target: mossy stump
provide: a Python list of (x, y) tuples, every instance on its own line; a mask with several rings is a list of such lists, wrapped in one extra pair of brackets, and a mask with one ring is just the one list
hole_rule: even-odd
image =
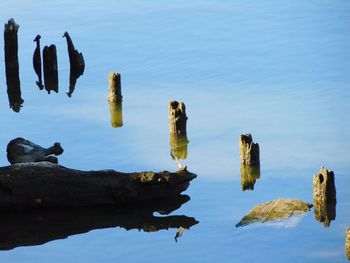
[(120, 102), (122, 101), (121, 86), (121, 78), (120, 74), (115, 72), (111, 72), (108, 77), (109, 79), (109, 94), (108, 101), (113, 102)]
[(240, 155), (241, 165), (259, 166), (260, 164), (259, 149), (259, 144), (253, 142), (253, 139), (251, 134), (241, 134), (240, 137)]

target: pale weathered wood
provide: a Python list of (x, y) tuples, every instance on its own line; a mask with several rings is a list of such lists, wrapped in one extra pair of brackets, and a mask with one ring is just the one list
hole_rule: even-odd
[(313, 178), (313, 189), (314, 211), (316, 221), (322, 222), (325, 227), (329, 227), (331, 221), (335, 220), (336, 214), (336, 191), (334, 179), (334, 171), (328, 171), (326, 168), (322, 167), (319, 173), (315, 174)]
[(186, 134), (187, 122), (186, 108), (184, 102), (171, 101), (170, 100), (168, 109), (169, 113), (169, 120), (170, 132), (173, 133), (185, 135)]
[(246, 135), (241, 134), (240, 137), (240, 156), (241, 164), (244, 165), (260, 165), (259, 148), (259, 144), (253, 142), (253, 139), (251, 134), (244, 134)]
[(184, 169), (174, 172), (162, 171), (164, 172), (145, 172), (123, 173), (112, 170), (92, 171), (83, 171), (71, 169), (55, 164), (47, 162), (38, 162), (36, 163), (22, 163), (4, 167), (0, 167), (0, 209), (15, 209), (39, 207), (58, 207), (102, 205), (107, 205), (112, 204), (117, 205), (177, 195), (188, 188), (190, 181), (194, 179), (196, 175)]
[(121, 78), (120, 74), (115, 72), (111, 72), (108, 77), (109, 79), (109, 95), (108, 100), (111, 102), (120, 102), (122, 101), (121, 84)]

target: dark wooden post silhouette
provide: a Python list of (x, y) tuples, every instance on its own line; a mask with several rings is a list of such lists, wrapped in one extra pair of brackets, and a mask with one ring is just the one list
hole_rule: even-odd
[(38, 77), (38, 81), (35, 82), (41, 91), (44, 87), (42, 81), (42, 66), (41, 57), (40, 40), (41, 36), (39, 35), (38, 34), (34, 40), (35, 43), (36, 41), (36, 47), (33, 54), (33, 67)]
[(120, 74), (115, 72), (111, 72), (108, 77), (109, 79), (109, 95), (108, 100), (111, 102), (118, 102), (122, 101), (121, 84), (121, 78)]
[(21, 97), (20, 81), (19, 74), (18, 49), (18, 37), (17, 32), (18, 34), (19, 25), (15, 23), (14, 19), (12, 18), (5, 24), (4, 33), (4, 43), (5, 59), (6, 75), (7, 91), (9, 99), (10, 108), (12, 108), (15, 112), (19, 112), (22, 105), (24, 101)]
[(170, 101), (168, 111), (169, 109), (169, 117), (170, 133), (173, 133), (185, 135), (186, 134), (187, 122), (186, 108), (184, 102)]
[(50, 95), (50, 90), (56, 91), (54, 92), (58, 93), (58, 75), (57, 56), (56, 47), (55, 45), (51, 45), (49, 46), (45, 46), (43, 50), (43, 56), (44, 72), (44, 76), (45, 88)]

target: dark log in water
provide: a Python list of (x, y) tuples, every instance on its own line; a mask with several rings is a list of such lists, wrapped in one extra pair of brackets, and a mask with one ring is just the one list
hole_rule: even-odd
[(179, 228), (188, 229), (199, 222), (192, 217), (188, 217), (184, 215), (176, 215), (157, 217), (152, 214), (156, 212), (166, 215), (179, 208), (184, 203), (191, 199), (187, 196), (180, 195), (173, 198), (157, 200), (140, 204), (136, 206), (119, 207), (111, 206), (95, 207), (56, 209), (13, 212), (4, 213), (0, 218), (0, 224), (7, 227), (0, 228), (0, 250), (7, 250), (22, 246), (29, 246), (40, 245), (53, 240), (66, 238), (72, 235), (84, 233), (97, 229), (116, 227), (120, 227), (127, 230), (136, 229), (151, 232), (172, 228)]
[(260, 165), (259, 148), (259, 144), (253, 142), (253, 139), (251, 134), (244, 134), (246, 135), (241, 134), (240, 137), (240, 156), (241, 164), (244, 165), (251, 165), (253, 166)]
[(70, 97), (71, 97), (75, 89), (76, 82), (78, 78), (82, 75), (83, 75), (85, 68), (85, 63), (83, 55), (75, 49), (73, 42), (68, 32), (65, 32), (63, 36), (64, 37), (65, 37), (67, 42), (67, 46), (70, 64), (70, 75), (69, 92), (66, 94)]
[(39, 35), (38, 34), (34, 40), (35, 43), (36, 41), (36, 47), (33, 54), (33, 66), (34, 70), (38, 77), (38, 81), (36, 83), (40, 90), (42, 90), (44, 87), (42, 83), (42, 66), (41, 57), (40, 40), (41, 36)]
[(45, 46), (43, 50), (43, 60), (44, 74), (44, 78), (45, 88), (50, 95), (51, 90), (56, 91), (54, 92), (58, 93), (58, 75), (57, 56), (56, 47), (57, 46), (53, 45), (48, 46)]
[(322, 167), (319, 173), (316, 174), (313, 179), (313, 192), (314, 208), (315, 218), (317, 221), (322, 222), (325, 227), (329, 227), (331, 221), (335, 220), (336, 214), (336, 191), (334, 179), (334, 171), (328, 171), (326, 168)]
[(260, 178), (260, 166), (252, 166), (246, 165), (242, 165), (240, 166), (241, 178), (242, 191), (249, 190), (254, 190), (254, 186), (256, 182), (256, 180)]
[(110, 110), (111, 118), (111, 124), (113, 128), (118, 128), (123, 126), (122, 108), (122, 101), (109, 101)]
[(169, 112), (169, 118), (170, 132), (173, 133), (185, 135), (186, 133), (187, 120), (186, 109), (184, 102), (170, 101), (168, 110)]
[(122, 101), (121, 86), (121, 77), (119, 73), (111, 72), (109, 75), (109, 95), (108, 100), (111, 102), (120, 102)]
[(18, 39), (17, 32), (18, 34), (19, 25), (15, 23), (14, 19), (12, 18), (5, 24), (4, 33), (4, 44), (5, 60), (6, 76), (7, 90), (9, 101), (10, 106), (15, 112), (19, 112), (22, 105), (24, 101), (21, 97), (20, 81), (19, 74), (18, 51)]
[(195, 174), (191, 173), (184, 169), (173, 172), (164, 171), (162, 172), (145, 172), (123, 173), (112, 170), (90, 171), (83, 171), (71, 169), (58, 165), (47, 162), (38, 162), (36, 163), (22, 163), (4, 167), (0, 167), (0, 209), (20, 209), (40, 207), (44, 208), (51, 207), (87, 206), (96, 205), (107, 205), (111, 204), (118, 205), (164, 197), (175, 196), (187, 189), (190, 181), (197, 177)]

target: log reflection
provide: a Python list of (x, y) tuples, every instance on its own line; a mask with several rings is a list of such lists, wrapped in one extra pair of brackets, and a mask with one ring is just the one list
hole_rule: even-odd
[(248, 190), (254, 190), (254, 186), (256, 182), (256, 180), (260, 178), (260, 166), (241, 165), (240, 169), (241, 175), (241, 181), (242, 189), (243, 191)]
[(188, 150), (188, 146), (189, 142), (186, 134), (179, 134), (170, 132), (170, 143), (171, 149), (173, 154), (176, 158), (185, 160), (187, 158)]
[(154, 200), (137, 206), (118, 208), (114, 206), (105, 207), (43, 210), (13, 213), (8, 212), (0, 217), (0, 223), (3, 227), (0, 230), (0, 250), (7, 250), (22, 246), (29, 246), (40, 245), (53, 240), (66, 238), (72, 235), (84, 233), (96, 229), (119, 227), (129, 230), (134, 229), (142, 230), (146, 232), (152, 232), (172, 228), (178, 228), (182, 227), (187, 229), (199, 222), (192, 217), (188, 217), (184, 215), (160, 216), (154, 216), (153, 213), (157, 212), (163, 215), (166, 215), (177, 209), (184, 203), (190, 200), (190, 196), (181, 195), (170, 199)]
[(118, 128), (123, 126), (122, 108), (122, 101), (109, 101), (110, 110), (111, 118), (111, 124), (113, 128)]
[(324, 227), (327, 228), (330, 226), (331, 221), (336, 219), (336, 202), (335, 200), (331, 201), (328, 201), (328, 202), (324, 200), (314, 199), (314, 211), (315, 219), (320, 222), (323, 223)]

